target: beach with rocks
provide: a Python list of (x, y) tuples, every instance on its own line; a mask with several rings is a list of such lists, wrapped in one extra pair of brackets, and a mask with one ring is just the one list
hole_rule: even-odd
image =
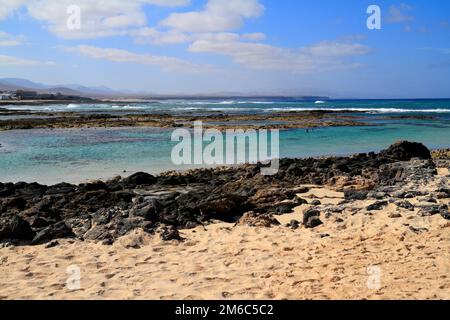
[[(366, 3), (354, 1), (326, 2), (251, 0), (152, 0), (98, 1), (0, 0), (0, 302), (17, 310), (12, 300), (146, 300), (144, 313), (163, 313), (162, 319), (245, 317), (284, 319), (289, 314), (303, 315), (309, 305), (315, 315), (334, 308), (321, 308), (308, 300), (450, 300), (450, 29), (450, 1), (421, 1)], [(115, 303), (107, 312), (129, 316), (130, 310)], [(21, 309), (38, 313), (35, 307)]]
[[(344, 157), (329, 157), (302, 159), (281, 159), (279, 173), (273, 176), (261, 176), (261, 165), (203, 169), (184, 172), (170, 172), (155, 176), (145, 173), (77, 185), (65, 184), (46, 186), (35, 183), (0, 183), (0, 267), (1, 299), (67, 298), (110, 299), (118, 298), (139, 299), (448, 299), (450, 291), (450, 215), (449, 211), (450, 195), (448, 150), (430, 152), (423, 144), (402, 141), (378, 153), (367, 153)], [(68, 290), (66, 267), (77, 265), (81, 272), (81, 287), (76, 290)], [(379, 280), (372, 283), (374, 269)]]

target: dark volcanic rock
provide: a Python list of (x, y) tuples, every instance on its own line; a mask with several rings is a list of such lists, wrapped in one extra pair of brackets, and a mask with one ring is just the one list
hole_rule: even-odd
[(121, 182), (126, 185), (136, 186), (143, 185), (151, 185), (155, 183), (156, 183), (157, 179), (153, 176), (147, 173), (139, 172), (121, 180), (123, 181)]
[(378, 201), (370, 205), (366, 208), (368, 211), (381, 210), (388, 205), (388, 201)]
[(239, 225), (246, 225), (254, 227), (262, 227), (269, 228), (272, 226), (276, 226), (280, 225), (279, 221), (276, 219), (270, 214), (265, 214), (259, 215), (254, 212), (247, 212), (241, 217), (237, 223)]
[[(432, 160), (416, 160), (419, 157), (429, 159), (429, 151), (421, 144), (402, 142), (394, 145), (380, 153), (359, 154), (348, 157), (336, 157), (313, 159), (280, 159), (280, 171), (275, 176), (264, 176), (260, 174), (261, 165), (246, 165), (230, 168), (209, 168), (180, 173), (166, 173), (156, 177), (146, 173), (136, 173), (124, 179), (117, 178), (104, 182), (98, 181), (78, 186), (64, 183), (48, 187), (33, 183), (0, 183), (0, 239), (13, 235), (17, 241), (33, 239), (33, 243), (37, 244), (67, 237), (97, 240), (109, 244), (136, 228), (152, 234), (162, 226), (168, 226), (167, 237), (171, 239), (176, 229), (192, 228), (211, 220), (237, 222), (245, 213), (253, 212), (253, 221), (263, 224), (272, 219), (274, 214), (291, 213), (293, 208), (308, 203), (296, 195), (309, 191), (306, 187), (301, 189), (295, 186), (310, 184), (327, 185), (345, 191), (345, 201), (339, 206), (321, 208), (327, 218), (346, 209), (351, 210), (350, 201), (372, 198), (383, 200), (389, 197), (400, 198), (423, 196), (445, 199), (450, 193), (446, 184), (442, 183), (439, 190), (426, 194), (421, 194), (414, 189), (414, 185), (434, 179), (437, 171)], [(322, 223), (319, 210), (310, 209), (305, 212), (303, 222), (306, 228), (314, 228)], [(448, 210), (436, 204), (425, 203), (422, 214), (440, 214), (444, 217), (448, 216)], [(367, 209), (382, 209), (387, 203), (379, 202)], [(407, 203), (395, 203), (400, 207), (411, 210)], [(351, 185), (360, 191), (351, 190)], [(318, 200), (312, 203), (318, 205)]]
[(392, 160), (399, 161), (408, 161), (412, 159), (412, 158), (431, 159), (431, 154), (430, 150), (421, 143), (417, 143), (405, 141), (400, 141), (391, 146), (387, 149), (380, 152), (379, 156), (388, 158)]
[(46, 190), (45, 195), (65, 194), (72, 193), (75, 191), (76, 187), (76, 186), (70, 184), (64, 183), (60, 183), (62, 184), (59, 184), (52, 186)]
[(294, 208), (298, 206), (297, 204), (293, 203), (282, 203), (275, 208), (275, 212), (280, 215), (292, 213)]
[(130, 211), (130, 215), (132, 216), (141, 217), (145, 219), (146, 221), (157, 222), (159, 219), (159, 214), (157, 213), (161, 212), (163, 206), (162, 205), (159, 201), (155, 199), (151, 199), (151, 200), (141, 203), (136, 204)]
[(426, 228), (420, 228), (412, 226), (410, 226), (409, 229), (413, 232), (417, 234), (424, 233), (424, 232), (428, 232), (430, 230)]
[(308, 220), (305, 224), (305, 228), (314, 228), (319, 226), (323, 224), (319, 217), (312, 217), (308, 219)]
[[(432, 160), (413, 160), (406, 162), (398, 162), (390, 163), (380, 166), (377, 172), (378, 179), (378, 183), (382, 185), (391, 185), (421, 181), (425, 182), (434, 178), (437, 173), (436, 166)], [(418, 192), (413, 191), (405, 193), (404, 198), (408, 198), (408, 194), (414, 194), (414, 196), (422, 195)]]
[(395, 202), (395, 204), (396, 206), (410, 211), (414, 211), (414, 205), (412, 205), (409, 201), (403, 200)]
[(25, 199), (21, 197), (15, 197), (13, 198), (7, 199), (5, 205), (7, 208), (14, 209), (22, 210), (26, 207), (26, 203), (27, 203)]
[(38, 216), (33, 216), (30, 220), (30, 224), (32, 228), (37, 229), (45, 228), (51, 224), (51, 222), (45, 219)]
[(160, 234), (161, 239), (164, 241), (168, 241), (175, 240), (179, 241), (182, 240), (182, 239), (177, 229), (172, 227), (165, 227)]
[(28, 222), (22, 219), (19, 215), (15, 215), (11, 221), (2, 227), (0, 227), (0, 240), (31, 240), (35, 236), (35, 232), (31, 228)]
[(368, 191), (351, 189), (348, 189), (344, 190), (344, 196), (346, 200), (363, 200), (367, 199)]
[(324, 223), (320, 220), (320, 211), (313, 209), (307, 209), (309, 210), (305, 210), (303, 214), (303, 223), (306, 229), (307, 228), (314, 228)]
[(59, 242), (56, 240), (49, 242), (45, 247), (46, 249), (53, 248), (59, 245)]
[(225, 194), (227, 195), (212, 196), (201, 202), (198, 207), (204, 217), (211, 219), (218, 219), (222, 221), (229, 222), (233, 222), (236, 216), (239, 216), (248, 211), (249, 207), (244, 205), (247, 199), (247, 198), (239, 195), (233, 194)]
[(447, 212), (448, 208), (448, 206), (446, 205), (441, 205), (435, 204), (437, 205), (420, 205), (419, 215), (424, 217), (429, 216), (431, 216), (439, 214), (444, 214)]
[(70, 227), (63, 221), (62, 221), (48, 227), (37, 233), (32, 242), (33, 245), (41, 244), (52, 241), (54, 239), (73, 238), (76, 236), (72, 231)]
[(102, 181), (96, 181), (94, 182), (80, 185), (79, 188), (81, 188), (85, 191), (92, 191), (105, 190), (109, 190), (109, 188), (107, 184)]
[(295, 196), (293, 200), (296, 204), (298, 206), (305, 204), (308, 204), (308, 201), (300, 197), (296, 196)]
[(296, 220), (291, 220), (289, 224), (286, 226), (292, 229), (293, 230), (295, 230), (299, 228), (300, 226), (300, 222)]

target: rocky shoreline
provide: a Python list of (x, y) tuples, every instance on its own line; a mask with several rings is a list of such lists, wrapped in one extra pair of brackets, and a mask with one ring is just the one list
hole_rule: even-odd
[[(358, 154), (353, 156), (313, 159), (281, 159), (279, 173), (274, 176), (261, 176), (261, 165), (245, 165), (235, 168), (221, 168), (194, 170), (182, 173), (169, 172), (156, 177), (145, 173), (138, 173), (126, 178), (118, 177), (105, 182), (99, 181), (80, 185), (62, 184), (47, 187), (36, 183), (0, 183), (0, 242), (18, 245), (34, 245), (47, 243), (49, 247), (57, 244), (57, 239), (68, 238), (99, 241), (107, 245), (136, 229), (152, 234), (158, 233), (163, 240), (181, 240), (178, 229), (188, 229), (221, 221), (258, 226), (269, 226), (276, 223), (274, 216), (288, 214), (295, 208), (308, 203), (308, 208), (303, 211), (303, 221), (292, 221), (286, 226), (293, 229), (302, 228), (314, 228), (324, 223), (339, 223), (340, 213), (350, 211), (354, 214), (375, 214), (392, 203), (400, 209), (414, 211), (420, 216), (440, 215), (444, 219), (450, 220), (449, 206), (450, 190), (448, 171), (450, 159), (445, 157), (446, 152), (438, 153), (440, 158), (433, 160), (429, 150), (420, 143), (400, 142), (379, 153)], [(345, 194), (345, 200), (335, 205), (322, 205), (319, 200), (307, 201), (301, 196), (309, 191), (311, 185), (324, 185)], [(367, 208), (357, 208), (352, 203), (359, 200), (369, 200), (373, 202)], [(427, 232), (411, 227), (411, 232)], [(439, 170), (446, 170), (446, 174), (437, 175)]]
[[(284, 129), (351, 126), (374, 126), (364, 121), (365, 119), (350, 112), (312, 111), (288, 112), (269, 113), (265, 115), (246, 115), (224, 114), (219, 112), (201, 115), (193, 113), (179, 114), (156, 114), (123, 112), (118, 111), (113, 114), (61, 112), (35, 112), (23, 110), (19, 111), (0, 109), (0, 116), (8, 116), (12, 119), (0, 120), (0, 131), (24, 129), (80, 128), (105, 127), (145, 127), (164, 128), (193, 127), (194, 121), (203, 121), (205, 129), (213, 128), (221, 130), (232, 129)], [(14, 116), (22, 116), (15, 119)], [(23, 116), (30, 116), (29, 118)]]

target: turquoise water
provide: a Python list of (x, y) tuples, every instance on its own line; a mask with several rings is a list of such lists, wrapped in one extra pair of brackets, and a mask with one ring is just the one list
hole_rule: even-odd
[[(0, 182), (34, 181), (49, 184), (65, 181), (75, 183), (98, 178), (104, 179), (117, 175), (127, 175), (137, 171), (156, 173), (168, 170), (183, 170), (189, 168), (173, 166), (171, 159), (171, 150), (176, 143), (170, 141), (172, 129), (138, 128), (91, 129), (19, 130), (0, 132)], [(423, 142), (430, 148), (450, 147), (450, 100), (417, 101), (329, 101), (324, 103), (285, 101), (271, 101), (211, 102), (166, 102), (134, 105), (144, 108), (138, 112), (160, 112), (165, 106), (165, 112), (197, 113), (222, 112), (268, 112), (306, 108), (317, 109), (356, 109), (367, 117), (369, 122), (378, 125), (366, 127), (317, 128), (308, 132), (302, 129), (280, 131), (280, 153), (282, 157), (302, 157), (328, 155), (341, 155), (380, 150), (401, 139)], [(70, 106), (76, 112), (117, 111), (114, 105), (106, 105), (94, 106)], [(430, 115), (433, 119), (415, 120), (411, 119), (391, 120), (384, 118), (388, 115), (413, 115), (411, 114)], [(69, 107), (61, 106), (38, 107), (40, 111), (50, 108), (55, 109)]]

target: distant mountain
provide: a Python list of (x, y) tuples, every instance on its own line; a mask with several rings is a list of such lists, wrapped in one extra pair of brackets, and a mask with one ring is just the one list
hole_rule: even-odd
[(18, 87), (34, 89), (46, 89), (47, 87), (46, 85), (38, 83), (33, 82), (25, 79), (13, 78), (2, 78), (4, 79), (0, 79), (0, 85), (4, 85), (14, 87)]
[(107, 95), (112, 94), (112, 95), (120, 93), (118, 92), (105, 86), (88, 87), (80, 85), (74, 84), (70, 84), (68, 85), (64, 85), (64, 87), (80, 92), (97, 95), (98, 94), (103, 94)]
[(205, 94), (187, 94), (183, 93), (173, 94), (162, 94), (140, 91), (126, 91), (128, 90), (117, 91), (104, 86), (89, 87), (76, 84), (54, 85), (50, 85), (39, 83), (24, 79), (16, 78), (0, 78), (0, 91), (9, 91), (22, 90), (35, 91), (39, 93), (60, 93), (64, 95), (73, 95), (83, 97), (102, 99), (144, 99), (148, 100), (155, 99), (226, 99), (242, 98), (251, 99), (283, 99), (290, 98), (298, 100), (312, 101), (321, 100), (328, 100), (329, 98), (324, 96), (308, 95), (301, 95), (288, 91), (279, 93), (275, 92), (267, 92), (263, 93), (259, 92), (248, 93), (230, 92), (220, 92)]
[(25, 90), (29, 90), (36, 91), (42, 93), (60, 93), (66, 95), (89, 96), (109, 96), (120, 95), (120, 92), (116, 91), (104, 86), (94, 87), (88, 87), (80, 85), (75, 84), (63, 85), (48, 85), (34, 82), (29, 80), (17, 78), (0, 78), (0, 90), (5, 91)]

